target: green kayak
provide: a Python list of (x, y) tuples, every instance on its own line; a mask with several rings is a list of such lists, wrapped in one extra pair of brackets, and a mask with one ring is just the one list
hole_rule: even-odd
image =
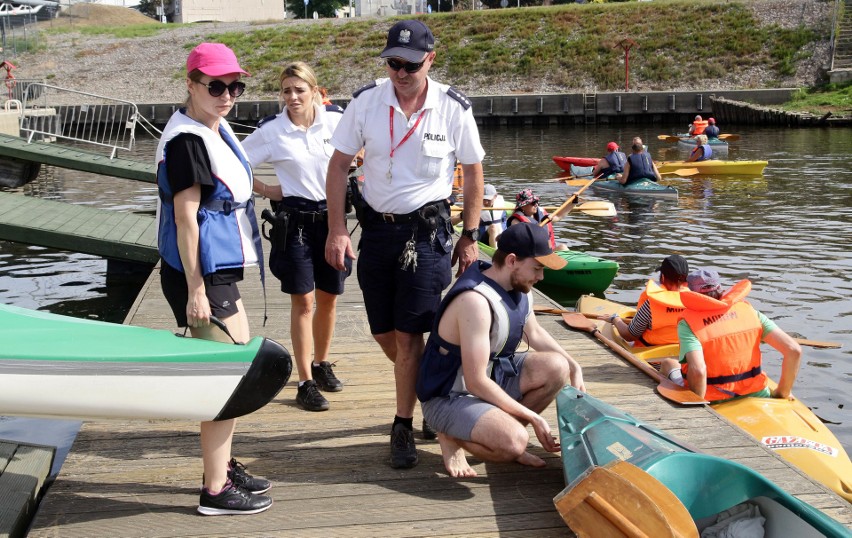
[[(674, 187), (662, 185), (650, 179), (644, 179), (623, 185), (611, 177), (598, 179), (590, 187), (598, 191), (615, 192), (627, 195), (635, 195), (678, 198), (678, 191)], [(571, 165), (571, 175), (578, 177), (587, 177), (591, 180), (593, 167), (586, 167)]]
[(744, 502), (757, 507), (764, 519), (765, 537), (851, 537), (852, 533), (841, 524), (819, 510), (789, 494), (757, 472), (740, 464), (714, 456), (697, 452), (668, 435), (597, 399), (568, 386), (557, 397), (558, 421), (565, 479), (570, 488), (589, 470), (616, 460), (626, 461), (638, 467), (658, 480), (682, 502), (700, 531), (716, 521), (716, 515)]
[(257, 337), (242, 346), (179, 336), (169, 331), (79, 319), (0, 304), (0, 339), (4, 343), (0, 355), (0, 415), (45, 417), (222, 420), (248, 414), (264, 406), (275, 397), (288, 381), (292, 368), (291, 358), (286, 349), (273, 340)]
[[(567, 265), (561, 270), (544, 269), (544, 277), (542, 284), (550, 288), (557, 288), (563, 294), (567, 296), (578, 296), (586, 293), (593, 294), (602, 294), (612, 282), (618, 270), (619, 266), (617, 262), (596, 257), (578, 251), (564, 250), (555, 253), (567, 261)], [(496, 249), (483, 243), (479, 243), (480, 250), (490, 257)]]

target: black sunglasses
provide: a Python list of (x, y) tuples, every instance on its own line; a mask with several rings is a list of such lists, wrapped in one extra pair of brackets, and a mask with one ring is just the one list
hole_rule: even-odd
[(403, 68), (407, 73), (414, 73), (418, 71), (424, 66), (425, 60), (418, 63), (404, 62), (391, 58), (387, 58), (387, 65), (394, 71), (398, 71)]
[(207, 88), (209, 93), (213, 97), (219, 97), (227, 90), (231, 97), (236, 98), (240, 96), (245, 92), (246, 84), (240, 81), (235, 81), (229, 84), (225, 84), (222, 80), (213, 80), (206, 84), (200, 82), (198, 83)]

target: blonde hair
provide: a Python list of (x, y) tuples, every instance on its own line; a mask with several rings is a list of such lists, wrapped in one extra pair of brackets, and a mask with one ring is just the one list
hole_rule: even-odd
[(706, 145), (708, 142), (708, 138), (705, 134), (701, 134), (696, 137), (698, 140), (700, 145)]
[(284, 103), (282, 87), (285, 79), (292, 77), (296, 77), (307, 83), (313, 92), (313, 96), (312, 100), (315, 105), (322, 105), (322, 97), (319, 90), (318, 81), (315, 73), (307, 64), (301, 61), (297, 61), (286, 65), (285, 66), (279, 76), (279, 104), (283, 109)]

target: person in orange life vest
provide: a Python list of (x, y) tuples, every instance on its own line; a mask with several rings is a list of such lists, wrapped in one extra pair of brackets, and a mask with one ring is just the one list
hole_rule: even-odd
[(619, 145), (615, 142), (609, 142), (607, 145), (607, 155), (596, 164), (593, 170), (593, 177), (599, 177), (606, 178), (613, 174), (617, 178), (621, 175), (627, 160), (626, 156), (623, 152), (619, 151)]
[(638, 301), (636, 314), (629, 324), (619, 317), (618, 314), (599, 316), (599, 319), (609, 321), (624, 340), (633, 342), (637, 347), (678, 343), (677, 325), (684, 309), (680, 299), (680, 291), (687, 289), (686, 282), (689, 269), (687, 260), (679, 255), (670, 255), (664, 259), (657, 270), (660, 274), (659, 284), (649, 279)]
[(687, 160), (687, 162), (696, 162), (710, 159), (712, 155), (712, 149), (708, 142), (708, 137), (704, 134), (695, 136), (696, 145)]
[[(689, 290), (681, 292), (681, 298), (685, 307), (684, 318), (677, 326), (680, 345), (680, 365), (673, 359), (664, 360), (659, 371), (670, 379), (689, 388), (695, 393), (714, 403), (744, 396), (792, 399), (791, 391), (801, 362), (801, 348), (797, 342), (764, 315), (752, 307), (745, 299), (751, 289), (751, 281), (741, 280), (723, 295), (718, 273), (711, 270), (698, 270), (687, 277)], [(764, 341), (783, 355), (781, 376), (776, 389), (769, 391), (765, 375), (762, 371), (760, 345)]]
[[(516, 206), (514, 212), (507, 220), (507, 227), (522, 222), (532, 222), (538, 224), (548, 215), (547, 211), (539, 206), (539, 197), (533, 193), (531, 189), (527, 188), (520, 191), (516, 196)], [(567, 246), (561, 243), (557, 244), (555, 238), (553, 223), (559, 219), (558, 215), (550, 218), (545, 226), (548, 232), (551, 248), (555, 251), (567, 250)]]
[(688, 132), (690, 136), (695, 136), (703, 133), (708, 125), (708, 122), (699, 115), (697, 115), (694, 121), (690, 124)]
[(710, 138), (717, 138), (720, 133), (720, 129), (716, 124), (716, 120), (713, 118), (708, 118), (708, 125), (705, 129), (703, 134), (707, 135)]

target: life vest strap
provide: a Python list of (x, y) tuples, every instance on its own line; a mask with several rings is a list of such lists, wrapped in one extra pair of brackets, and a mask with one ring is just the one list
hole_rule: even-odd
[(722, 385), (756, 377), (762, 373), (762, 369), (760, 365), (758, 365), (748, 371), (737, 374), (707, 378), (707, 385)]

